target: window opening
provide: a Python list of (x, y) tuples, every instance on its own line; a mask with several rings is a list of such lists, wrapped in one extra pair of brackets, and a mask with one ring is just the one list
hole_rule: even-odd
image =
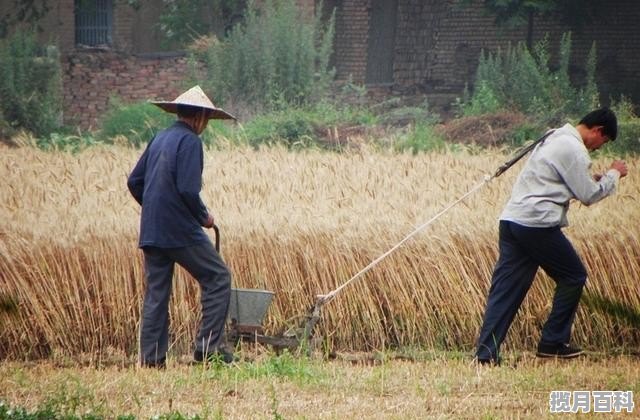
[(113, 3), (112, 0), (75, 0), (75, 37), (76, 45), (96, 46), (112, 44)]

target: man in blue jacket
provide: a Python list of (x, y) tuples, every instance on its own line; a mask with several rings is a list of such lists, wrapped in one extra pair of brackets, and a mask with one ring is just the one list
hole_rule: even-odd
[(141, 324), (140, 339), (141, 365), (149, 367), (165, 368), (169, 337), (169, 314), (168, 310), (175, 262), (181, 265), (198, 281), (201, 291), (202, 317), (200, 329), (196, 337), (194, 359), (199, 362), (216, 356), (228, 363), (233, 362), (233, 355), (223, 348), (224, 328), (229, 305), (231, 278), (229, 270), (202, 228), (212, 228), (215, 220), (200, 198), (203, 167), (203, 145), (199, 136), (207, 126), (209, 119), (236, 119), (231, 115), (214, 106), (199, 86), (195, 86), (172, 101), (152, 102), (166, 111), (177, 114), (177, 121), (154, 137), (140, 158), (129, 177), (127, 185), (132, 195), (142, 207), (141, 216), (139, 245), (144, 254), (146, 285)]
[(588, 206), (613, 194), (620, 178), (627, 176), (627, 167), (624, 161), (615, 160), (605, 174), (591, 175), (591, 162), (588, 152), (598, 149), (617, 137), (617, 120), (615, 114), (607, 108), (601, 108), (586, 115), (575, 127), (569, 124), (557, 129), (535, 148), (514, 185), (511, 196), (500, 217), (499, 232), (499, 258), (495, 267), (477, 347), (476, 357), (480, 364), (498, 364), (500, 346), (540, 267), (555, 281), (556, 287), (551, 311), (542, 331), (537, 351), (537, 357), (573, 358), (581, 355), (582, 349), (569, 345), (572, 324), (587, 277), (587, 272), (579, 256), (560, 229), (568, 225), (567, 214), (571, 200), (575, 199)]

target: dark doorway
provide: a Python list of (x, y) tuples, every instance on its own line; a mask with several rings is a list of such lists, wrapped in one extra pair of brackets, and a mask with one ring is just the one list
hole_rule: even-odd
[(397, 0), (371, 0), (371, 10), (370, 14), (367, 58), (366, 81), (367, 84), (388, 84), (393, 82), (393, 69), (397, 8), (398, 4)]

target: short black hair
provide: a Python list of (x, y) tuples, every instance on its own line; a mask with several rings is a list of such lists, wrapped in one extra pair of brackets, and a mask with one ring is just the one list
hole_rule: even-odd
[(611, 140), (615, 140), (617, 136), (617, 118), (614, 112), (606, 107), (604, 107), (599, 109), (592, 111), (586, 115), (580, 120), (579, 124), (585, 125), (586, 127), (591, 128), (595, 126), (603, 126), (603, 134), (607, 136)]
[(204, 111), (206, 109), (201, 107), (181, 104), (177, 104), (177, 115), (180, 117), (184, 117), (188, 118), (195, 117), (199, 112)]

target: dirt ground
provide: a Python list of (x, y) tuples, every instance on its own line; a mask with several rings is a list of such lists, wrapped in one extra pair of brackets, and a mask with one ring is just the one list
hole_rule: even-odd
[[(389, 360), (381, 359), (374, 364), (287, 358), (269, 356), (254, 362), (207, 368), (172, 363), (163, 371), (137, 368), (112, 366), (100, 368), (76, 367), (61, 368), (47, 364), (0, 363), (0, 400), (6, 405), (34, 410), (38, 407), (49, 407), (59, 413), (114, 418), (123, 415), (138, 418), (168, 418), (239, 419), (426, 419), (558, 418), (553, 411), (561, 406), (550, 406), (550, 395), (558, 390), (588, 392), (591, 398), (598, 391), (619, 390), (636, 399), (640, 385), (637, 359), (627, 356), (604, 358), (593, 355), (574, 361), (538, 360), (531, 354), (523, 354), (499, 367), (479, 367), (469, 360), (440, 356), (421, 361)], [(637, 408), (627, 404), (620, 412), (597, 413), (593, 404), (587, 412), (572, 414), (609, 418), (637, 418)]]
[(515, 112), (499, 112), (501, 113), (464, 117), (450, 120), (438, 126), (437, 130), (447, 141), (458, 143), (469, 144), (473, 143), (482, 146), (497, 146), (503, 144), (518, 126), (523, 125), (527, 120), (523, 114)]
[[(499, 112), (499, 113), (448, 119), (436, 125), (436, 131), (446, 142), (489, 147), (500, 146), (510, 141), (515, 130), (528, 122), (525, 115), (515, 112)], [(381, 139), (392, 136), (393, 130), (401, 130), (416, 122), (409, 120), (403, 120), (392, 126), (382, 125), (374, 127), (357, 126), (325, 127), (316, 129), (314, 134), (320, 143), (330, 148), (348, 147), (357, 149), (364, 144), (375, 139)]]

